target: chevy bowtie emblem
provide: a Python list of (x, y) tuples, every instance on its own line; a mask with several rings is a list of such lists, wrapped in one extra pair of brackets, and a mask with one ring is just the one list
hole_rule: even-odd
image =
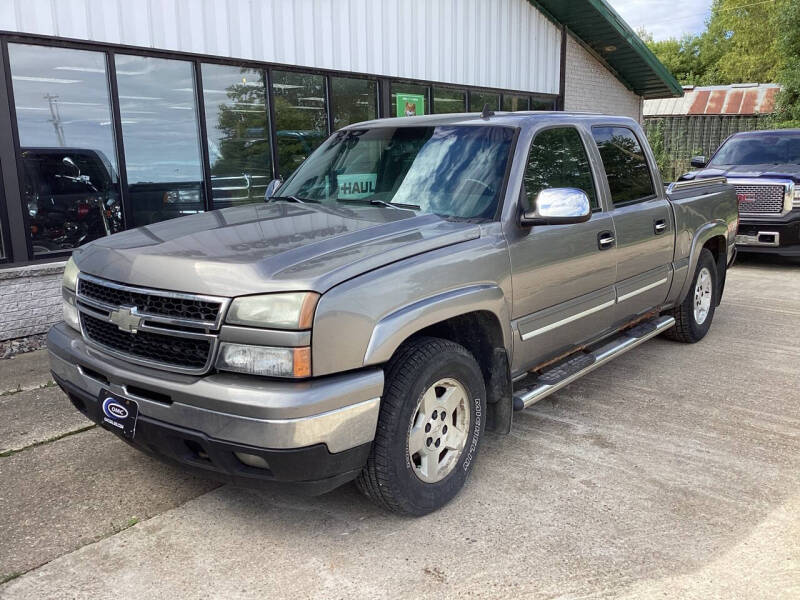
[(115, 311), (110, 312), (109, 316), (110, 322), (115, 323), (120, 330), (135, 334), (140, 326), (141, 326), (142, 318), (135, 314), (136, 308), (123, 307)]

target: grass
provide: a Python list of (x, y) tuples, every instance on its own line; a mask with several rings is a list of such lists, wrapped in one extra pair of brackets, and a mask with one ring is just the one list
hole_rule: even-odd
[(56, 386), (55, 381), (51, 380), (34, 388), (23, 388), (19, 383), (16, 389), (7, 390), (0, 393), (0, 397), (4, 396), (8, 396), (24, 391), (28, 391), (44, 389), (49, 388)]
[(68, 432), (43, 440), (41, 440), (27, 446), (17, 449), (13, 449), (0, 452), (0, 458), (4, 458), (39, 446), (57, 441), (67, 437), (75, 435), (92, 429), (96, 427), (95, 423), (81, 428)]
[(21, 571), (17, 571), (6, 575), (0, 575), (0, 585), (4, 584), (12, 580), (17, 578), (24, 573)]
[(112, 524), (113, 533), (115, 534), (125, 530), (135, 525), (139, 522), (139, 518), (135, 516), (132, 516), (123, 524), (119, 526), (115, 526)]
[[(117, 525), (111, 524), (112, 531), (98, 537), (93, 543), (100, 541), (125, 530), (135, 525), (140, 522), (139, 518), (135, 516), (131, 516), (122, 525)], [(27, 571), (15, 571), (5, 575), (0, 575), (0, 586), (15, 579), (43, 565), (40, 565)]]

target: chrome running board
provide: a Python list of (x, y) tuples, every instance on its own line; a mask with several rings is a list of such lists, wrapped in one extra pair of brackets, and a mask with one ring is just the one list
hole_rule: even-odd
[(532, 374), (519, 382), (520, 389), (513, 393), (513, 406), (515, 411), (520, 411), (532, 405), (613, 359), (663, 332), (675, 325), (675, 318), (667, 316), (660, 316), (637, 325), (620, 333), (609, 341), (591, 351), (584, 351), (555, 366), (549, 367), (538, 374)]

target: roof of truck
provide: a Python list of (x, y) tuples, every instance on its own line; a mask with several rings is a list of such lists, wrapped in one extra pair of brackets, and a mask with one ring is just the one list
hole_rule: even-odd
[(598, 113), (547, 111), (526, 111), (510, 112), (496, 111), (486, 118), (479, 113), (462, 113), (440, 114), (409, 117), (399, 117), (378, 119), (351, 124), (342, 129), (358, 129), (366, 127), (411, 127), (451, 125), (497, 125), (519, 127), (526, 125), (531, 125), (542, 120), (568, 121), (604, 121), (616, 123), (637, 123), (629, 117), (604, 115)]

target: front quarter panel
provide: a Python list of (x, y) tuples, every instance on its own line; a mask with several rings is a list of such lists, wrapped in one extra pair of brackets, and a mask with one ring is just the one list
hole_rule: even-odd
[(333, 288), (321, 297), (316, 311), (312, 336), (313, 376), (320, 376), (383, 363), (388, 360), (403, 341), (424, 327), (454, 316), (477, 310), (491, 311), (501, 324), (507, 352), (512, 352), (509, 314), (510, 292), (510, 270), (507, 250), (498, 223), (483, 225), (483, 237), (410, 258), (364, 274)]

